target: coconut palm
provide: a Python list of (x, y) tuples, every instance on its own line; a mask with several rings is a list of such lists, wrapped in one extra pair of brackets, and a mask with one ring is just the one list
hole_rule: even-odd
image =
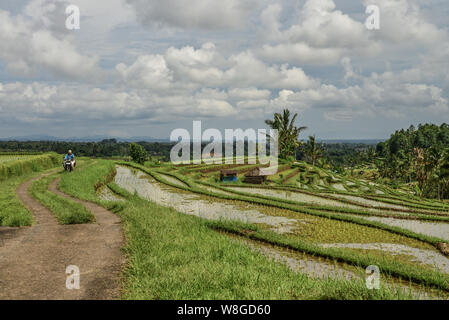
[(307, 156), (313, 165), (315, 165), (318, 159), (320, 159), (323, 155), (324, 151), (324, 147), (320, 144), (316, 143), (316, 139), (315, 136), (309, 136), (309, 140), (305, 146), (304, 151)]
[(272, 129), (278, 130), (278, 154), (280, 158), (285, 159), (293, 155), (296, 159), (296, 152), (300, 145), (299, 134), (308, 127), (296, 127), (295, 122), (298, 115), (296, 112), (290, 120), (291, 113), (288, 109), (284, 109), (281, 113), (274, 113), (274, 120), (266, 120), (265, 123)]

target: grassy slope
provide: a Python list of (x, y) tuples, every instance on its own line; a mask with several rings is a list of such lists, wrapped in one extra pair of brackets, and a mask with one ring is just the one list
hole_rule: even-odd
[(38, 173), (55, 167), (58, 163), (56, 154), (46, 154), (48, 155), (30, 156), (24, 157), (24, 159), (11, 161), (6, 162), (0, 165), (0, 226), (18, 227), (23, 226), (30, 226), (33, 222), (32, 214), (27, 210), (18, 198), (16, 192), (19, 185), (38, 175)]
[(17, 196), (16, 191), (19, 185), (36, 175), (37, 174), (29, 174), (23, 176), (17, 177), (13, 177), (4, 181), (1, 181), (0, 186), (0, 226), (18, 227), (21, 226), (30, 226), (33, 222), (33, 218), (30, 212), (26, 209)]
[(8, 161), (0, 165), (0, 181), (6, 180), (9, 178), (29, 174), (34, 172), (38, 172), (54, 167), (59, 163), (60, 157), (57, 153), (49, 153), (47, 154), (38, 155), (32, 156), (24, 157), (18, 160)]
[[(344, 299), (389, 299), (406, 298), (403, 294), (383, 288), (379, 290), (367, 290), (363, 281), (351, 282), (340, 280), (315, 280), (291, 271), (287, 267), (269, 260), (244, 246), (213, 230), (202, 220), (192, 216), (188, 216), (128, 194), (112, 184), (112, 189), (129, 199), (126, 203), (109, 204), (109, 208), (114, 208), (121, 217), (127, 241), (126, 250), (129, 264), (124, 275), (124, 298), (131, 299), (329, 299), (333, 298)], [(60, 185), (62, 190), (85, 200), (93, 200), (106, 206), (106, 203), (96, 198), (94, 185), (108, 175), (113, 167), (112, 162), (101, 161), (81, 171), (78, 175), (67, 175), (63, 177)]]
[[(93, 222), (95, 219), (94, 215), (90, 212), (81, 204), (77, 203), (72, 200), (61, 197), (49, 191), (48, 186), (59, 175), (52, 175), (33, 182), (30, 187), (30, 194), (51, 211), (55, 214), (60, 224), (80, 224)], [(76, 171), (70, 174), (76, 175)]]

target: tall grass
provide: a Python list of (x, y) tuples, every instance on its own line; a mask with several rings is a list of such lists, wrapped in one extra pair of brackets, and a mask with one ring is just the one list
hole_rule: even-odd
[(3, 164), (0, 163), (0, 181), (3, 181), (15, 176), (20, 176), (34, 172), (38, 172), (47, 169), (55, 167), (62, 159), (58, 154), (54, 153), (50, 153), (41, 155), (25, 157), (25, 158), (13, 161), (9, 161)]

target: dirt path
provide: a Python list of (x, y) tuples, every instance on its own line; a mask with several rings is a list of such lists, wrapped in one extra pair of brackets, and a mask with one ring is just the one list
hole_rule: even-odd
[[(0, 232), (0, 299), (110, 299), (119, 298), (120, 290), (119, 276), (124, 264), (124, 256), (119, 249), (125, 244), (119, 217), (94, 204), (80, 201), (96, 216), (96, 222), (92, 224), (76, 225), (59, 225), (54, 214), (29, 195), (28, 190), (31, 183), (44, 175), (23, 183), (17, 190), (18, 197), (31, 211), (36, 221), (36, 226), (17, 229), (9, 228), (4, 231)], [(66, 268), (70, 265), (74, 265), (80, 268), (80, 290), (70, 290), (66, 288)], [(49, 188), (62, 196), (69, 197), (57, 190), (57, 184), (60, 180), (55, 180)]]

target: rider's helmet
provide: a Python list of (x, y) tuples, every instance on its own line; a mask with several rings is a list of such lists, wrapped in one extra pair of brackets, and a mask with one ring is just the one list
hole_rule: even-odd
[(72, 154), (72, 150), (68, 150), (68, 154), (71, 155)]

